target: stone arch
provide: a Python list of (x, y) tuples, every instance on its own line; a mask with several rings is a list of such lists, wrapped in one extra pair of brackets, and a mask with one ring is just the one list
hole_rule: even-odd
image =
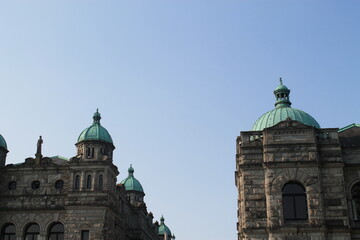
[(346, 184), (346, 193), (347, 199), (351, 200), (352, 198), (351, 189), (352, 191), (353, 186), (360, 182), (360, 178), (358, 177), (354, 177), (347, 183)]
[[(63, 238), (64, 237), (65, 231), (65, 225), (63, 221), (61, 221), (53, 219), (54, 220), (50, 221), (46, 224), (46, 230), (45, 235), (47, 240), (52, 234), (62, 234)], [(61, 224), (63, 228), (63, 231), (61, 232), (56, 232), (56, 230), (51, 232), (51, 229), (56, 225), (58, 224)]]
[(5, 226), (9, 224), (11, 224), (15, 225), (16, 229), (17, 232), (19, 228), (19, 225), (17, 221), (13, 221), (13, 219), (11, 219), (7, 217), (7, 218), (1, 221), (0, 224), (0, 231), (2, 231)]
[[(313, 170), (312, 172), (309, 168), (294, 167), (290, 168), (276, 168), (266, 169), (265, 187), (266, 199), (267, 213), (268, 227), (276, 227), (285, 225), (284, 218), (283, 206), (282, 197), (282, 189), (284, 185), (288, 182), (296, 182), (300, 184), (304, 187), (306, 191), (308, 211), (308, 220), (309, 224), (315, 224), (316, 219), (321, 219), (322, 212), (321, 209), (321, 187), (318, 178), (317, 172)], [(316, 199), (316, 203), (315, 201), (311, 199)]]
[(33, 224), (37, 224), (39, 227), (39, 234), (41, 237), (41, 234), (44, 230), (42, 225), (41, 224), (40, 225), (38, 221), (26, 221), (21, 230), (21, 238), (25, 238), (24, 237), (26, 233), (27, 228)]
[(303, 185), (308, 192), (308, 186), (312, 185), (317, 182), (306, 172), (306, 171), (294, 168), (290, 169), (284, 169), (282, 174), (278, 174), (278, 176), (273, 179), (270, 183), (270, 191), (272, 192), (276, 192), (281, 193), (283, 187), (286, 183), (290, 181), (297, 182)]
[(351, 221), (360, 221), (360, 217), (358, 213), (359, 209), (359, 200), (354, 199), (352, 191), (354, 187), (358, 184), (360, 184), (360, 180), (359, 177), (354, 177), (353, 179), (346, 184), (346, 191), (348, 210), (349, 217)]
[(50, 227), (54, 226), (53, 225), (53, 224), (60, 223), (65, 227), (65, 224), (63, 220), (61, 219), (52, 219), (48, 221), (44, 225), (45, 228), (43, 229), (47, 232), (46, 233), (49, 231)]
[(14, 225), (15, 227), (15, 235), (18, 231), (18, 227), (17, 224), (12, 221), (7, 221), (3, 223), (0, 225), (0, 233), (1, 237), (4, 235), (2, 235), (6, 227), (11, 226), (9, 225)]

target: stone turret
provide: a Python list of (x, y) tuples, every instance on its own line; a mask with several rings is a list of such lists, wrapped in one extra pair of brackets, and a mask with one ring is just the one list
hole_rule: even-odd
[(145, 195), (143, 188), (141, 184), (134, 176), (134, 169), (131, 164), (128, 170), (128, 177), (123, 180), (120, 184), (124, 185), (125, 189), (127, 192), (127, 196), (131, 204), (135, 206), (140, 206), (144, 205), (144, 201), (143, 199)]
[(161, 240), (175, 240), (175, 235), (171, 233), (171, 231), (168, 227), (164, 222), (165, 222), (165, 218), (162, 216), (160, 220), (161, 223), (160, 224), (158, 231), (158, 235)]

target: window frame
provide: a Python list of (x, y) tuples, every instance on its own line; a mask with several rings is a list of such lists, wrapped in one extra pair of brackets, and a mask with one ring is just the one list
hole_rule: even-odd
[[(298, 222), (305, 222), (309, 219), (308, 212), (308, 207), (306, 189), (303, 185), (298, 182), (292, 181), (291, 181), (284, 184), (282, 190), (283, 217), (285, 223)], [(305, 215), (305, 217), (299, 216), (299, 211), (301, 211), (300, 215), (301, 214)], [(301, 192), (294, 188), (297, 188), (301, 187)], [(289, 215), (294, 216), (293, 218), (290, 218)], [(293, 188), (291, 189), (285, 189), (287, 188)]]
[[(351, 198), (352, 212), (353, 218), (355, 222), (360, 222), (360, 191), (358, 194), (359, 196), (356, 197), (354, 193), (354, 189), (355, 187), (359, 187), (360, 189), (360, 182), (355, 182), (351, 187), (350, 192)], [(358, 204), (355, 204), (357, 203), (358, 201)], [(357, 206), (358, 205), (358, 208)]]
[[(27, 240), (38, 240), (40, 236), (40, 228), (39, 224), (38, 224), (34, 222), (30, 223), (29, 223), (25, 229), (24, 234), (24, 238), (22, 239)], [(32, 226), (36, 226), (38, 229), (38, 231), (33, 231), (29, 232), (29, 228), (34, 227)], [(28, 238), (29, 237), (31, 238)]]
[[(16, 225), (12, 223), (7, 223), (2, 227), (1, 232), (0, 239), (3, 240), (16, 240)], [(6, 229), (9, 227), (14, 227), (14, 231), (12, 232), (6, 232)]]
[[(65, 238), (64, 239), (64, 234), (65, 230), (64, 229), (64, 225), (60, 222), (56, 222), (52, 223), (48, 230), (48, 233), (47, 240), (52, 240), (51, 236), (52, 238), (55, 234), (55, 240), (64, 240)], [(57, 225), (61, 225), (62, 229), (62, 231), (54, 231), (56, 230), (52, 231), (52, 229)], [(62, 239), (61, 237), (62, 234)]]

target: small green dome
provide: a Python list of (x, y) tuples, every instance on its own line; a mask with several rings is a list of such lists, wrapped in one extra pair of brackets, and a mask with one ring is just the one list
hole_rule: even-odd
[(5, 140), (1, 134), (0, 135), (0, 147), (2, 147), (6, 149), (7, 149), (7, 144)]
[(261, 131), (265, 128), (271, 127), (282, 121), (285, 121), (288, 117), (295, 121), (298, 121), (306, 125), (311, 126), (316, 128), (320, 128), (319, 124), (312, 116), (305, 112), (291, 107), (291, 103), (289, 99), (289, 95), (290, 91), (287, 87), (282, 84), (282, 80), (280, 78), (280, 85), (275, 89), (274, 93), (276, 98), (275, 109), (272, 110), (264, 114), (256, 121), (251, 130), (254, 131)]
[(144, 193), (142, 186), (138, 180), (133, 176), (134, 170), (132, 167), (132, 165), (131, 164), (128, 170), (128, 174), (129, 173), (128, 177), (123, 180), (120, 184), (123, 184), (126, 190), (129, 191), (136, 191)]
[(89, 127), (82, 131), (78, 138), (78, 142), (90, 140), (95, 140), (107, 142), (113, 144), (112, 138), (111, 137), (109, 133), (105, 128), (101, 126), (100, 122), (101, 116), (97, 109), (97, 111), (94, 114), (93, 118), (94, 120), (93, 124)]
[(165, 221), (164, 217), (162, 216), (160, 220), (161, 222), (161, 223), (158, 230), (158, 235), (170, 235), (171, 237), (171, 232), (169, 228), (165, 225), (164, 221)]
[(280, 85), (274, 90), (274, 94), (276, 94), (276, 92), (283, 91), (284, 91), (288, 93), (290, 92), (290, 91), (286, 86), (282, 84), (282, 80), (280, 77)]

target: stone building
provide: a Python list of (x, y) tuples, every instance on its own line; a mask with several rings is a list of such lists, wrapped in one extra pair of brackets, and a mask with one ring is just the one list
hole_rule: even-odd
[(236, 141), (236, 167), (235, 178), (238, 191), (238, 239), (263, 240), (267, 239), (280, 240), (341, 240), (360, 239), (360, 125), (352, 124), (343, 128), (321, 128), (317, 121), (308, 114), (300, 110), (291, 108), (291, 103), (289, 98), (290, 90), (281, 83), (274, 91), (276, 99), (275, 108), (261, 116), (255, 123), (251, 131), (242, 131)]
[(107, 130), (100, 124), (101, 114), (97, 111), (93, 117), (94, 121), (92, 125), (81, 132), (76, 145), (77, 151), (76, 156), (69, 159), (57, 156), (53, 157), (43, 157), (41, 149), (42, 145), (41, 136), (38, 142), (35, 158), (27, 158), (24, 163), (6, 165), (6, 155), (8, 151), (5, 139), (0, 134), (0, 228), (1, 232), (0, 239), (9, 240), (60, 240), (64, 239), (79, 240), (159, 240), (175, 238), (174, 236), (165, 236), (158, 222), (153, 220), (153, 214), (148, 212), (144, 199), (145, 193), (140, 183), (134, 176), (134, 170), (131, 165), (129, 169), (129, 176), (117, 185), (118, 168), (113, 164), (113, 152), (115, 148), (111, 137)]

